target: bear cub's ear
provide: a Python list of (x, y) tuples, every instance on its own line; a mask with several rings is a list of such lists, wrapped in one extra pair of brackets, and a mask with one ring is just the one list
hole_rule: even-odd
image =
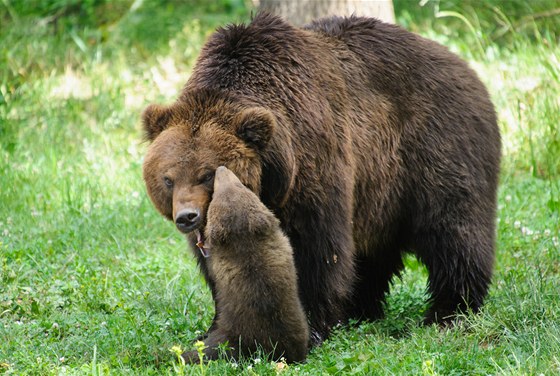
[(234, 123), (236, 134), (250, 146), (259, 151), (263, 150), (268, 144), (276, 126), (276, 121), (274, 115), (269, 110), (262, 108), (256, 107), (254, 108), (249, 108), (242, 111), (234, 118)]
[(164, 130), (168, 127), (171, 117), (171, 108), (155, 104), (150, 104), (144, 111), (142, 115), (143, 126), (145, 132), (145, 136), (147, 140), (152, 141)]

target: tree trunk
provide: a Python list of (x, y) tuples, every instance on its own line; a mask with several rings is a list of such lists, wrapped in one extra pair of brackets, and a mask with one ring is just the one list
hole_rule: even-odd
[(353, 14), (360, 16), (376, 17), (386, 22), (395, 23), (392, 0), (252, 0), (259, 8), (281, 16), (293, 24), (300, 26), (305, 24), (316, 18), (335, 15), (346, 16)]

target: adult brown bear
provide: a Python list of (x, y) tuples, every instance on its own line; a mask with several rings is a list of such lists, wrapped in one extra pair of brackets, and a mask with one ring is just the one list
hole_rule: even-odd
[[(300, 297), (309, 320), (312, 342), (324, 340), (333, 325), (349, 318), (370, 319), (382, 317), (382, 305), (392, 277), (401, 270), (403, 253), (412, 252), (428, 267), (431, 302), (425, 322), (442, 322), (458, 311), (480, 309), (491, 279), (494, 255), (496, 195), (500, 158), (500, 138), (495, 112), (486, 89), (466, 63), (440, 45), (397, 27), (374, 19), (355, 17), (321, 19), (300, 30), (272, 15), (260, 13), (247, 25), (232, 25), (217, 31), (207, 42), (179, 99), (168, 107), (151, 105), (144, 112), (144, 125), (147, 137), (151, 142), (144, 164), (144, 177), (150, 197), (159, 211), (187, 235), (195, 250), (206, 221), (206, 211), (212, 195), (214, 170), (224, 164), (276, 214), (292, 244), (298, 276)], [(196, 252), (202, 270), (215, 297), (215, 281), (209, 277), (204, 252)]]

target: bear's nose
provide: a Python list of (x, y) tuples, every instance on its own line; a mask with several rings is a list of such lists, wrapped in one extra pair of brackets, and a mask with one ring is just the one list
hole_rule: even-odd
[(198, 209), (188, 208), (180, 211), (177, 215), (175, 219), (176, 226), (182, 233), (187, 233), (195, 229), (199, 225), (200, 221), (200, 212)]

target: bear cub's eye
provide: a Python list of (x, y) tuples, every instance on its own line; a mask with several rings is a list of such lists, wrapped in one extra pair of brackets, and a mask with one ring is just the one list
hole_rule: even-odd
[(173, 186), (173, 181), (168, 177), (166, 176), (162, 179), (164, 180), (164, 184), (169, 188), (172, 188)]

